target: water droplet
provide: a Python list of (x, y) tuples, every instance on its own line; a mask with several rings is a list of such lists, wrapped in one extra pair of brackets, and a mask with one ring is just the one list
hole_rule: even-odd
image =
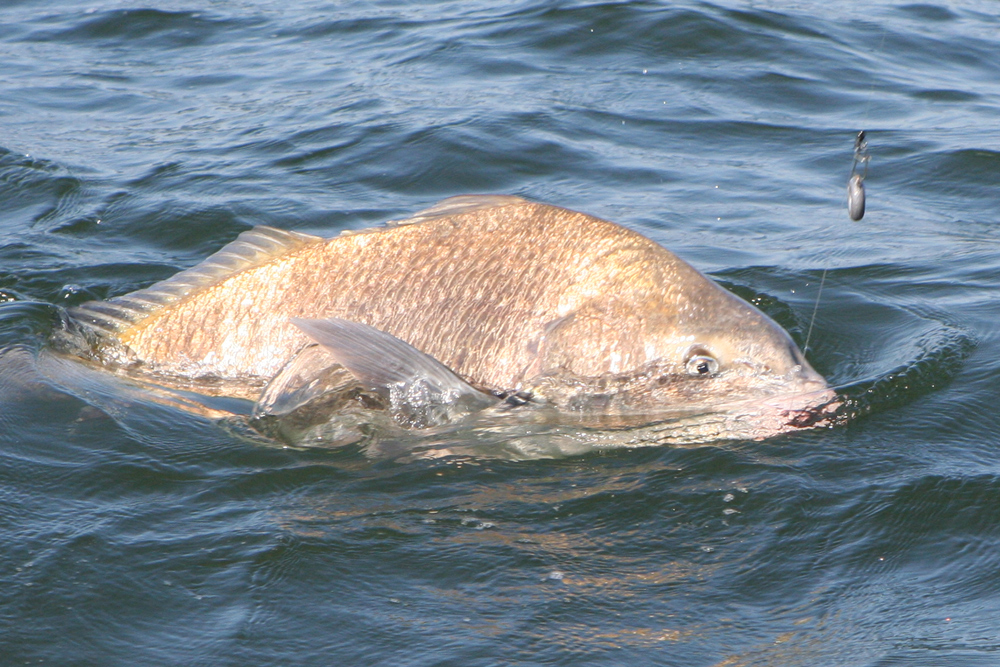
[(60, 298), (67, 299), (83, 291), (83, 287), (79, 285), (75, 284), (65, 284), (60, 291)]

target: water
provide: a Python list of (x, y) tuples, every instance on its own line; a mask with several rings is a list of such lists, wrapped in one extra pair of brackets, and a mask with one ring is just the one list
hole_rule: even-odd
[[(997, 192), (1000, 185), (1000, 18), (993, 3), (933, 4), (811, 3), (485, 3), (92, 2), (14, 0), (0, 7), (0, 652), (2, 664), (331, 664), (994, 665), (1000, 662), (1000, 487)], [(553, 459), (508, 461), (466, 455), (430, 460), (367, 456), (362, 447), (292, 449), (140, 396), (65, 391), (38, 380), (35, 352), (44, 349), (56, 307), (129, 292), (193, 265), (247, 228), (262, 223), (326, 236), (404, 216), (447, 196), (472, 192), (515, 193), (612, 219), (646, 233), (764, 309), (803, 343), (821, 273), (828, 270), (808, 353), (814, 366), (856, 400), (858, 415), (845, 426), (756, 442), (603, 451)], [(868, 210), (860, 224), (847, 218), (846, 190), (855, 133), (869, 131)]]

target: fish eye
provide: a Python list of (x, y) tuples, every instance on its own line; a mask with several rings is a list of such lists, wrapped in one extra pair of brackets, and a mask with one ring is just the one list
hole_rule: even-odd
[(689, 354), (689, 356), (685, 363), (685, 367), (688, 374), (694, 376), (705, 376), (715, 374), (719, 369), (719, 364), (717, 360), (706, 351), (702, 349), (694, 349)]

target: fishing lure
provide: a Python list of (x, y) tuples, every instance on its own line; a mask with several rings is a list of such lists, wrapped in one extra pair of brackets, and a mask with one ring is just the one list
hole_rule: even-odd
[[(866, 204), (864, 182), (867, 173), (870, 156), (867, 151), (866, 131), (862, 130), (858, 134), (855, 140), (854, 153), (854, 158), (848, 184), (848, 212), (851, 219), (857, 221), (863, 218)], [(864, 166), (863, 173), (858, 173), (859, 164)]]

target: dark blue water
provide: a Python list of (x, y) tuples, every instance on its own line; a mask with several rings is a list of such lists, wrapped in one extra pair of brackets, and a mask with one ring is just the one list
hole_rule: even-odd
[[(997, 331), (1000, 279), (1000, 12), (995, 4), (752, 3), (394, 2), (92, 2), (7, 0), (0, 16), (0, 663), (75, 665), (195, 664), (438, 665), (559, 664), (756, 665), (1000, 665), (1000, 342)], [(130, 292), (191, 266), (258, 223), (328, 236), (407, 215), (448, 196), (474, 192), (517, 194), (606, 217), (647, 234), (767, 311), (804, 344), (823, 272), (827, 271), (807, 354), (815, 367), (848, 394), (857, 409), (849, 424), (762, 441), (598, 451), (554, 459), (508, 461), (470, 455), (428, 460), (379, 455), (363, 446), (289, 448), (241, 428), (98, 384), (62, 383), (39, 369), (57, 308)], [(869, 131), (868, 213), (860, 223), (848, 220), (845, 189), (856, 131)]]

